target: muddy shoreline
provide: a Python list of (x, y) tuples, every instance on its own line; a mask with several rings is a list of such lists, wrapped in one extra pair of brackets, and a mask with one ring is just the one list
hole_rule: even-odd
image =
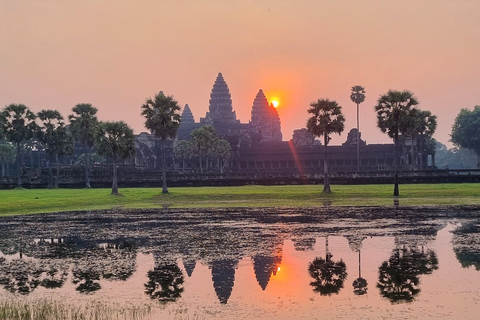
[(19, 216), (6, 216), (0, 217), (0, 220), (5, 219), (14, 218), (21, 221), (24, 216), (26, 220), (51, 216), (57, 216), (61, 215), (63, 218), (80, 216), (88, 213), (94, 215), (116, 216), (117, 215), (124, 216), (153, 215), (157, 217), (178, 216), (216, 217), (217, 220), (223, 217), (228, 220), (233, 219), (253, 218), (261, 216), (265, 219), (269, 217), (296, 216), (313, 217), (323, 219), (355, 219), (368, 220), (392, 218), (419, 219), (460, 218), (480, 218), (480, 205), (440, 205), (438, 206), (336, 206), (314, 207), (278, 208), (274, 207), (256, 208), (172, 208), (165, 207), (154, 209), (130, 209), (120, 208), (96, 210), (76, 211), (71, 211), (51, 213), (31, 214)]

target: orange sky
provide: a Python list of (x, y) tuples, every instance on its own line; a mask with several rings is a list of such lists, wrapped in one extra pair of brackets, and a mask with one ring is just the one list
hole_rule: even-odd
[(390, 89), (413, 91), (420, 101), (419, 108), (432, 111), (438, 118), (437, 140), (448, 143), (453, 121), (460, 109), (480, 104), (480, 25), (478, 21), (480, 0), (366, 0), (253, 0), (231, 1), (220, 0), (130, 1), (121, 0), (43, 1), (18, 1), (0, 0), (0, 106), (21, 102), (36, 112), (46, 108), (59, 109), (66, 118), (76, 103), (90, 103), (99, 108), (99, 120), (125, 120), (137, 133), (144, 131), (140, 108), (145, 99), (161, 90), (177, 99), (181, 106), (189, 104), (197, 121), (207, 111), (210, 92), (218, 72), (222, 72), (232, 95), (234, 109), (242, 122), (248, 122), (254, 98), (259, 89), (263, 89), (268, 98), (278, 97), (284, 141), (290, 139), (293, 129), (305, 127), (309, 103), (322, 97), (336, 100), (343, 108), (346, 118), (346, 130), (341, 137), (333, 139), (333, 145), (344, 142), (347, 132), (356, 125), (356, 106), (349, 100), (350, 88), (357, 84), (366, 87), (367, 97), (361, 108), (360, 124), (363, 138), (369, 143), (382, 143), (391, 141), (376, 128), (374, 106), (378, 96)]

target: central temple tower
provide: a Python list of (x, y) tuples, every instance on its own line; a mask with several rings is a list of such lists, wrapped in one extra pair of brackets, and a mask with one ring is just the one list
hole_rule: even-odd
[(226, 124), (238, 123), (235, 111), (233, 111), (231, 95), (228, 86), (223, 77), (222, 73), (219, 73), (216, 79), (214, 84), (210, 95), (209, 106), (209, 111), (204, 119), (204, 121), (215, 126)]
[(253, 104), (251, 114), (251, 120), (250, 124), (252, 133), (258, 135), (263, 142), (272, 141), (282, 141), (281, 125), (279, 115), (276, 109), (273, 105), (269, 104), (267, 99), (264, 94), (262, 89), (260, 89), (255, 98)]

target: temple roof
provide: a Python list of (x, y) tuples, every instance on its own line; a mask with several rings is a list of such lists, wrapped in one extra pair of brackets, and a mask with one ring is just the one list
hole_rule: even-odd
[(184, 124), (191, 124), (195, 123), (194, 117), (188, 104), (186, 104), (182, 113), (181, 119), (181, 123)]
[(233, 111), (231, 95), (228, 86), (223, 77), (222, 73), (219, 73), (216, 79), (214, 84), (210, 95), (209, 106), (209, 115), (213, 121), (232, 122), (236, 122), (236, 115), (234, 111)]

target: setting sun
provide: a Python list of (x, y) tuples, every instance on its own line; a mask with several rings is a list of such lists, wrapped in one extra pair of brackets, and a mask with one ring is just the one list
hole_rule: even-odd
[(277, 108), (279, 104), (280, 103), (276, 100), (273, 100), (272, 103), (275, 108)]

